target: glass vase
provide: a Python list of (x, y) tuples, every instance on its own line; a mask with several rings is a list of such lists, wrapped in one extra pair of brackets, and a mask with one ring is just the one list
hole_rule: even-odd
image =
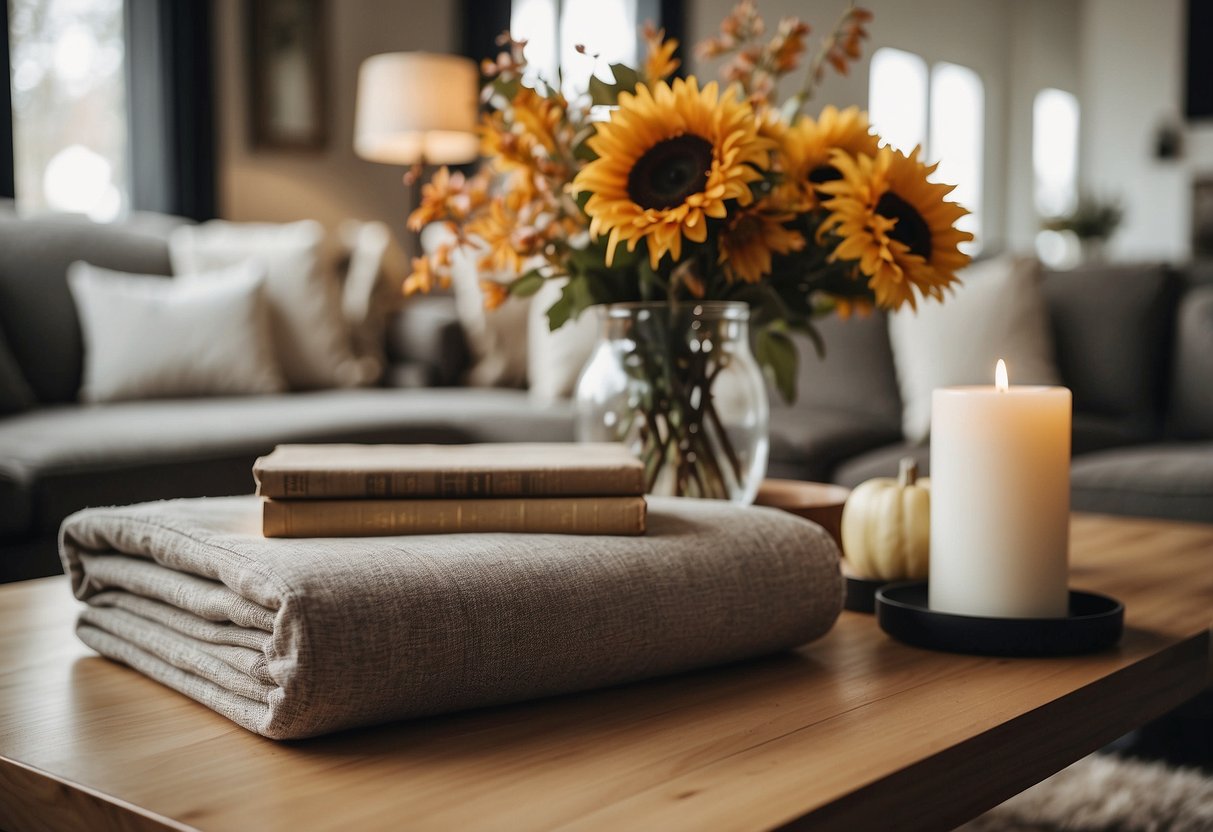
[(696, 303), (625, 303), (595, 307), (601, 325), (599, 342), (581, 374), (576, 388), (577, 434), (580, 441), (622, 441), (645, 465), (647, 491), (652, 494), (728, 500), (740, 504), (752, 504), (766, 471), (769, 445), (769, 406), (765, 382), (749, 345), (749, 306), (735, 302), (704, 302)]

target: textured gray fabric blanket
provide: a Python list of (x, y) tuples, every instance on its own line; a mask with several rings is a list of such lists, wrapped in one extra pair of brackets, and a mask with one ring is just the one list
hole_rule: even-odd
[(76, 597), (87, 602), (76, 631), (86, 644), (223, 714), (251, 731), (276, 739), (307, 737), (354, 726), (580, 690), (746, 658), (799, 645), (825, 634), (841, 610), (842, 590), (836, 546), (820, 527), (780, 511), (703, 501), (652, 498), (647, 537), (475, 534), (330, 539), (264, 539), (260, 533), (260, 503), (253, 497), (174, 501), (82, 511), (64, 521), (60, 548)]

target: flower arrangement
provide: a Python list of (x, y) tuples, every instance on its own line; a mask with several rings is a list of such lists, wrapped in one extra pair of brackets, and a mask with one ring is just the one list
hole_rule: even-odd
[[(471, 178), (442, 168), (423, 188), (421, 203), (408, 220), (415, 231), (436, 221), (450, 228), (450, 241), (414, 261), (405, 292), (427, 291), (448, 279), (452, 253), (460, 247), (476, 252), (486, 306), (535, 294), (548, 280), (562, 281), (561, 297), (546, 311), (553, 330), (592, 306), (604, 305), (605, 340), (583, 373), (578, 394), (579, 438), (624, 441), (646, 462), (651, 492), (751, 501), (766, 468), (768, 407), (764, 383), (750, 350), (748, 326), (754, 328), (757, 362), (786, 400), (795, 399), (798, 358), (793, 333), (805, 333), (823, 350), (812, 323), (820, 315), (916, 305), (923, 298), (942, 299), (968, 258), (958, 247), (972, 236), (954, 226), (966, 210), (946, 199), (953, 187), (929, 180), (936, 167), (881, 144), (860, 109), (825, 106), (815, 117), (802, 112), (829, 70), (845, 73), (859, 56), (871, 13), (851, 6), (813, 51), (807, 23), (783, 19), (770, 34), (751, 0), (743, 0), (699, 49), (704, 58), (724, 58), (721, 83), (676, 77), (678, 43), (646, 25), (647, 58), (639, 69), (614, 63), (612, 83), (592, 78), (583, 94), (568, 96), (557, 83), (530, 79), (522, 42), (503, 34), (498, 58), (484, 63), (483, 167)], [(782, 105), (774, 99), (778, 82), (807, 60), (804, 82)]]
[[(829, 69), (845, 74), (860, 54), (871, 12), (850, 6), (811, 55), (808, 24), (793, 18), (781, 20), (770, 35), (752, 0), (743, 0), (722, 23), (719, 34), (698, 46), (701, 57), (727, 58), (721, 74), (727, 86), (676, 77), (678, 44), (650, 25), (643, 32), (649, 51), (641, 68), (612, 64), (613, 83), (592, 78), (585, 93), (570, 99), (554, 82), (528, 82), (524, 43), (503, 34), (501, 55), (484, 63), (483, 153), (488, 162), (471, 178), (442, 169), (423, 187), (421, 204), (408, 220), (413, 230), (440, 221), (453, 231), (451, 242), (414, 261), (404, 292), (426, 291), (448, 279), (451, 251), (460, 245), (480, 252), (480, 267), (498, 277), (482, 281), (487, 306), (496, 307), (508, 296), (532, 296), (546, 280), (566, 280), (560, 300), (547, 311), (553, 330), (591, 305), (646, 300), (739, 300), (750, 305), (760, 359), (786, 399), (794, 399), (797, 358), (790, 332), (813, 333), (812, 319), (823, 314), (916, 304), (918, 298), (941, 298), (969, 259), (957, 246), (972, 236), (954, 227), (965, 209), (945, 199), (952, 187), (929, 181), (935, 166), (884, 146), (859, 109), (826, 106), (814, 117), (802, 113)], [(777, 81), (798, 69), (809, 58), (803, 86), (781, 106), (774, 98)]]

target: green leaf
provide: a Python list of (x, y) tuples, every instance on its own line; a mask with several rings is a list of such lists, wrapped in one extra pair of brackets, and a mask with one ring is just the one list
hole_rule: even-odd
[(614, 85), (601, 80), (596, 76), (591, 76), (588, 85), (588, 92), (594, 105), (612, 106), (616, 105), (618, 92)]
[(532, 269), (515, 280), (508, 285), (510, 295), (516, 297), (528, 297), (537, 293), (544, 283), (545, 279), (538, 269)]
[(590, 290), (590, 282), (582, 275), (572, 275), (563, 288), (561, 296), (547, 311), (550, 331), (556, 331), (571, 319), (577, 318), (587, 308), (595, 303)]
[(756, 342), (756, 357), (770, 380), (785, 401), (790, 404), (796, 400), (798, 356), (795, 344), (788, 334), (781, 329), (772, 326), (759, 330)]
[(643, 82), (638, 72), (633, 68), (621, 63), (610, 64), (611, 70), (614, 78), (617, 91), (621, 91), (634, 92), (637, 86)]
[(618, 96), (620, 92), (633, 92), (642, 81), (638, 71), (622, 63), (609, 65), (615, 79), (613, 83), (608, 83), (595, 76), (591, 77), (588, 86), (588, 92), (594, 105), (613, 106), (617, 104)]
[(555, 331), (562, 327), (572, 316), (572, 311), (570, 299), (566, 293), (562, 293), (561, 297), (547, 310), (550, 331)]
[(499, 77), (491, 81), (494, 92), (502, 96), (511, 102), (522, 87), (521, 79), (515, 78), (507, 81)]

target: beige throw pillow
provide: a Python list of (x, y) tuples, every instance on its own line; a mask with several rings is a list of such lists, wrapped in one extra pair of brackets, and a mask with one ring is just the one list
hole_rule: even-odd
[(266, 271), (266, 293), (276, 354), (291, 388), (314, 389), (357, 386), (371, 381), (375, 371), (358, 360), (342, 311), (340, 287), (332, 275), (320, 267), (320, 252), (324, 234), (320, 225), (313, 221), (278, 224), (239, 223), (212, 221), (199, 225), (178, 227), (170, 237), (170, 252), (174, 273), (191, 282), (208, 272), (248, 261), (258, 264)]
[(84, 379), (80, 395), (87, 402), (172, 397), (269, 393), (285, 390), (286, 383), (275, 358), (263, 292), (264, 276), (258, 267), (247, 264), (208, 274), (196, 281), (183, 282), (159, 276), (125, 274), (77, 262), (68, 267), (68, 281), (78, 312), (84, 338)]
[(1012, 384), (1059, 384), (1045, 305), (1039, 288), (1040, 266), (1034, 259), (998, 257), (969, 266), (960, 276), (963, 283), (944, 303), (920, 302), (917, 311), (905, 308), (889, 316), (889, 331), (903, 406), (902, 427), (907, 441), (925, 443), (930, 433), (932, 391), (937, 387), (970, 384), (993, 384), (995, 366), (999, 358), (1005, 359)]

